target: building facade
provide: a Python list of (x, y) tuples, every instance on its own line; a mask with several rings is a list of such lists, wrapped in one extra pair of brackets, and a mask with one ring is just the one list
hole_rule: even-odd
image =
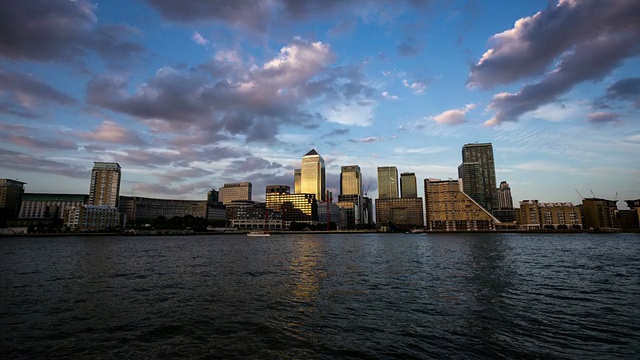
[(400, 190), (402, 198), (414, 198), (418, 197), (417, 186), (417, 181), (415, 173), (404, 172), (406, 173), (401, 173), (400, 178)]
[(187, 200), (167, 199), (121, 196), (119, 211), (125, 214), (128, 222), (150, 221), (162, 216), (168, 219), (178, 216), (183, 217), (189, 215), (196, 217), (207, 218), (207, 214), (208, 200)]
[(615, 228), (617, 227), (616, 223), (617, 201), (598, 198), (584, 198), (582, 201), (583, 224), (585, 228), (597, 230), (600, 229)]
[(360, 167), (357, 165), (351, 165), (347, 166), (341, 166), (340, 185), (340, 195), (362, 195), (362, 176)]
[(492, 143), (480, 143), (478, 144), (465, 144), (462, 149), (462, 163), (458, 168), (458, 174), (460, 179), (462, 179), (463, 191), (472, 198), (486, 210), (490, 212), (497, 208), (496, 203), (496, 183), (495, 168)]
[(226, 183), (223, 187), (219, 189), (219, 201), (225, 205), (229, 205), (234, 201), (252, 201), (252, 184), (249, 182), (241, 182), (239, 183)]
[(301, 169), (294, 169), (294, 193), (301, 193)]
[(112, 230), (120, 226), (120, 214), (117, 208), (106, 205), (85, 205), (81, 206), (77, 206), (65, 211), (64, 220), (64, 225), (75, 230), (95, 232)]
[(118, 163), (106, 162), (94, 162), (94, 166), (92, 170), (90, 187), (88, 205), (105, 205), (117, 208), (119, 203), (120, 186), (121, 178), (121, 168)]
[(88, 195), (66, 194), (32, 193), (24, 193), (19, 215), (19, 219), (64, 219), (64, 213), (74, 207), (79, 207), (87, 204), (88, 199)]
[(463, 191), (462, 186), (458, 180), (424, 179), (425, 197), (426, 221), (426, 229), (433, 231), (478, 231), (495, 230), (496, 224), (501, 223), (494, 216)]
[(398, 169), (394, 166), (388, 166), (384, 167), (377, 167), (378, 185), (378, 199), (392, 199), (399, 198), (398, 193)]
[(314, 194), (317, 201), (322, 201), (326, 200), (326, 182), (325, 165), (323, 157), (318, 154), (315, 149), (313, 149), (303, 156), (302, 161), (300, 184), (300, 193), (305, 194)]
[(569, 202), (549, 202), (541, 203), (537, 200), (522, 200), (517, 213), (517, 223), (520, 228), (528, 230), (547, 229), (582, 229), (582, 218), (579, 206)]
[(0, 179), (0, 220), (5, 220), (11, 218), (17, 217), (19, 213), (24, 192), (24, 186), (26, 183), (15, 180), (2, 178), (4, 179)]
[(403, 230), (407, 230), (424, 227), (424, 215), (423, 211), (422, 198), (389, 198), (387, 199), (377, 199), (375, 203), (376, 215), (376, 222), (377, 226), (385, 226), (392, 223), (398, 229)]
[(616, 215), (617, 224), (620, 228), (625, 229), (635, 229), (640, 228), (640, 198), (635, 200), (625, 200), (626, 203), (630, 210), (619, 210)]
[(283, 222), (280, 213), (266, 207), (264, 203), (259, 203), (251, 201), (243, 201), (239, 200), (233, 202), (226, 207), (226, 212), (227, 226), (241, 230), (253, 230), (257, 229), (270, 230), (279, 230), (283, 229)]
[(318, 204), (314, 194), (291, 194), (289, 185), (269, 185), (266, 189), (266, 207), (276, 212), (280, 212), (285, 228), (288, 228), (291, 222), (300, 222), (314, 224), (319, 221), (318, 212)]

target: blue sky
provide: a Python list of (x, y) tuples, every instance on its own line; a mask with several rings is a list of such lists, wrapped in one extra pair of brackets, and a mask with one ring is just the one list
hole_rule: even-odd
[(0, 0), (0, 177), (24, 180), (28, 192), (87, 193), (93, 161), (118, 161), (123, 168), (122, 194), (153, 197), (203, 199), (207, 190), (229, 182), (252, 181), (254, 199), (263, 199), (265, 184), (293, 184), (293, 169), (300, 166), (301, 157), (313, 147), (325, 158), (328, 186), (337, 195), (340, 166), (360, 164), (370, 196), (377, 197), (376, 167), (395, 165), (400, 172), (415, 172), (419, 182), (426, 178), (456, 178), (464, 143), (493, 142), (497, 180), (510, 182), (515, 203), (524, 199), (580, 202), (579, 195), (629, 199), (640, 198), (640, 4), (637, 0), (401, 1), (222, 0), (218, 1), (140, 0), (134, 1)]

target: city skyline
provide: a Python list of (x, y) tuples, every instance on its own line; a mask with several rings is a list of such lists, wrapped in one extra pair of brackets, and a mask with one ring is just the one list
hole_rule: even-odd
[(630, 0), (494, 2), (464, 1), (379, 1), (325, 2), (277, 0), (266, 2), (191, 1), (189, 6), (177, 1), (34, 1), (0, 2), (0, 98), (0, 177), (25, 181), (28, 193), (89, 193), (86, 179), (94, 162), (118, 162), (123, 168), (120, 195), (159, 198), (203, 198), (207, 191), (233, 182), (252, 182), (256, 200), (264, 200), (263, 188), (271, 183), (293, 186), (293, 170), (300, 167), (300, 157), (312, 148), (322, 154), (326, 165), (326, 189), (339, 195), (341, 166), (358, 164), (369, 198), (378, 198), (377, 167), (392, 165), (400, 172), (415, 172), (417, 180), (456, 178), (462, 145), (472, 143), (493, 143), (496, 183), (509, 182), (514, 203), (527, 199), (580, 203), (580, 195), (622, 200), (640, 198), (640, 121), (640, 26), (637, 22), (640, 4)]

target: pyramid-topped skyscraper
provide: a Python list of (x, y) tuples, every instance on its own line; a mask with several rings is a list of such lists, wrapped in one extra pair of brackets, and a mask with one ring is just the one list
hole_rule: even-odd
[(300, 182), (301, 193), (315, 194), (317, 200), (321, 201), (325, 200), (326, 194), (325, 166), (324, 159), (317, 152), (314, 148), (302, 157), (302, 162)]

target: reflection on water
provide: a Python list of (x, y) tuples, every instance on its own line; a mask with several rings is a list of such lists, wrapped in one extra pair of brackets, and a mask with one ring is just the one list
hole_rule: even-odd
[(403, 358), (637, 358), (640, 340), (640, 310), (636, 307), (640, 291), (640, 236), (632, 234), (592, 235), (441, 234), (437, 235), (378, 234), (328, 235), (305, 234), (253, 239), (237, 236), (64, 238), (0, 239), (0, 341), (3, 358)]

